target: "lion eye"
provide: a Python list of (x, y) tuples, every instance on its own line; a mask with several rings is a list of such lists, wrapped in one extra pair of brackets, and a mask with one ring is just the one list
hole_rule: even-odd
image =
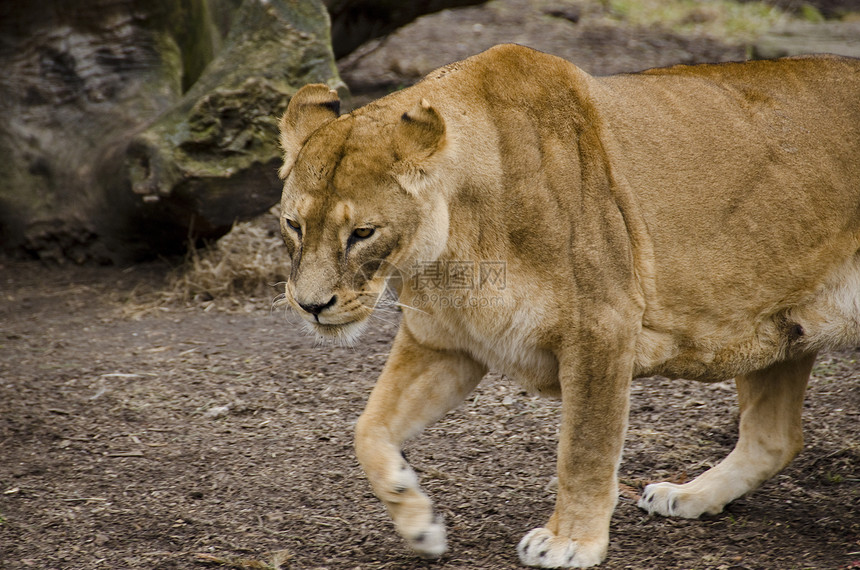
[(300, 233), (301, 229), (301, 228), (300, 224), (296, 221), (292, 219), (286, 218), (286, 222), (289, 227), (296, 231)]
[(364, 239), (368, 238), (374, 234), (375, 229), (371, 227), (365, 227), (361, 228), (358, 228), (353, 231), (353, 237), (357, 239)]

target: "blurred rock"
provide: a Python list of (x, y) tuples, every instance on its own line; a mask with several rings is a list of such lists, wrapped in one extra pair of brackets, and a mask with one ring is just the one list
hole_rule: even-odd
[(811, 8), (817, 11), (826, 18), (840, 18), (852, 13), (860, 12), (860, 0), (765, 0), (766, 3), (780, 7), (781, 9), (797, 13), (802, 13)]
[(327, 13), (320, 0), (79, 0), (73, 3), (50, 0), (43, 2), (5, 2), (0, 5), (0, 107), (5, 119), (0, 126), (0, 244), (5, 250), (49, 260), (104, 263), (182, 251), (189, 237), (214, 238), (229, 230), (235, 220), (264, 212), (277, 200), (280, 185), (275, 176), (278, 154), (275, 121), (293, 91), (308, 81), (340, 85), (331, 50)]
[(805, 54), (820, 53), (829, 53), (854, 57), (860, 57), (860, 21), (828, 21), (823, 23), (801, 22), (795, 23), (765, 35), (757, 40), (753, 47), (753, 57), (764, 59)]
[(390, 33), (423, 15), (451, 8), (477, 5), (487, 2), (487, 0), (427, 0), (419, 2), (408, 2), (400, 0), (323, 0), (331, 15), (333, 46), (335, 56), (339, 59), (347, 55), (367, 41)]

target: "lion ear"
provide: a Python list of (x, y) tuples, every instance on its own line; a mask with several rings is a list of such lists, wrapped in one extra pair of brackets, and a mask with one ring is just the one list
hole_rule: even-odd
[(284, 163), (279, 172), (280, 179), (286, 179), (294, 163), (299, 152), (313, 132), (339, 116), (340, 110), (340, 101), (336, 91), (323, 84), (311, 84), (303, 87), (292, 97), (279, 125), (281, 145), (284, 151)]
[(396, 176), (406, 190), (414, 193), (420, 191), (421, 187), (426, 186), (429, 179), (428, 169), (431, 157), (444, 147), (446, 136), (446, 129), (444, 120), (441, 116), (430, 104), (427, 100), (422, 99), (418, 104), (403, 114), (396, 128), (394, 137), (395, 151), (398, 161)]

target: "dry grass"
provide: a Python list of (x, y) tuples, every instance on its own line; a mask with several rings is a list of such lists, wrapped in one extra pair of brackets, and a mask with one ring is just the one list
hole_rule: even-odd
[(237, 223), (230, 232), (211, 245), (202, 250), (191, 250), (186, 265), (172, 277), (166, 293), (167, 301), (202, 301), (237, 296), (254, 296), (269, 295), (277, 284), (288, 280), (290, 268), (289, 258), (277, 229), (277, 208), (273, 208), (269, 213), (259, 218), (246, 222)]
[(201, 251), (195, 250), (190, 251), (187, 267), (174, 278), (171, 287), (179, 299), (218, 298), (239, 295), (255, 295), (272, 288), (276, 283), (286, 281), (289, 275), (290, 265), (282, 240), (258, 221), (238, 223), (232, 230), (213, 245)]
[(283, 291), (283, 285), (289, 277), (290, 261), (278, 230), (278, 212), (276, 206), (266, 214), (250, 221), (237, 223), (229, 232), (217, 241), (202, 248), (190, 250), (184, 263), (170, 274), (163, 289), (147, 294), (134, 294), (125, 312), (132, 316), (140, 316), (163, 307), (190, 304), (206, 304), (208, 309), (225, 300), (235, 303), (240, 299), (248, 300), (263, 299), (269, 302)]

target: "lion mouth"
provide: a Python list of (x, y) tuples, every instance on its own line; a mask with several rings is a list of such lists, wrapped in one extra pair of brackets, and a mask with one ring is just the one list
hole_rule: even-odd
[(352, 310), (340, 311), (331, 308), (327, 310), (313, 313), (306, 310), (295, 301), (287, 283), (285, 291), (274, 299), (272, 306), (276, 309), (283, 307), (290, 307), (300, 316), (302, 325), (307, 332), (321, 341), (332, 342), (344, 346), (353, 346), (366, 328), (374, 308), (361, 302), (358, 311), (353, 305)]
[(344, 346), (353, 346), (364, 331), (367, 325), (367, 319), (362, 319), (345, 323), (332, 324), (304, 321), (310, 330), (321, 340), (331, 340)]

